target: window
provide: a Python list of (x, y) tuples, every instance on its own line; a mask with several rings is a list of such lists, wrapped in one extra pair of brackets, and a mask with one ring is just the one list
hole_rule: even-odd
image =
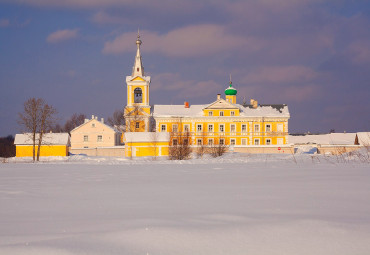
[(102, 135), (98, 135), (97, 138), (97, 142), (102, 142)]
[(230, 132), (236, 132), (236, 129), (235, 124), (231, 124), (230, 127)]
[(254, 126), (254, 130), (255, 132), (259, 132), (259, 124), (255, 124)]
[(95, 123), (92, 123), (92, 127), (95, 128)]
[(278, 124), (277, 127), (277, 131), (279, 132), (283, 132), (283, 124)]
[(284, 142), (283, 138), (277, 138), (277, 144), (279, 145), (283, 145), (283, 140)]
[(197, 143), (198, 147), (200, 145), (202, 145), (202, 139), (197, 139)]
[(138, 122), (135, 123), (135, 128), (138, 129), (139, 129), (140, 125), (140, 123)]
[(184, 145), (188, 145), (188, 139), (184, 139), (183, 142)]
[(141, 88), (135, 88), (134, 91), (134, 103), (142, 103), (142, 92)]
[(224, 124), (220, 124), (219, 126), (219, 130), (220, 132), (224, 132)]
[(224, 112), (222, 111), (220, 111), (219, 114), (219, 116), (224, 116)]
[(174, 132), (178, 132), (178, 125), (177, 124), (173, 124), (172, 127), (172, 131)]
[(254, 145), (259, 145), (259, 139), (254, 139)]
[(225, 142), (224, 138), (220, 138), (219, 143), (220, 145), (224, 145), (225, 143)]
[(186, 132), (190, 132), (190, 128), (189, 124), (185, 124), (184, 127), (184, 131)]
[(231, 116), (235, 116), (235, 112), (233, 111), (231, 111), (230, 114)]
[(213, 144), (213, 139), (208, 139), (208, 145), (212, 146)]
[(173, 139), (173, 143), (172, 141), (173, 146), (177, 146), (178, 144), (178, 140), (177, 139)]
[(235, 139), (230, 139), (230, 145), (234, 146), (236, 143)]
[(247, 139), (246, 138), (242, 138), (241, 141), (242, 146), (243, 145), (247, 145)]
[(84, 135), (84, 142), (88, 142), (88, 135)]
[(161, 126), (161, 132), (166, 132), (166, 126), (167, 125), (163, 124)]
[(213, 116), (213, 112), (211, 111), (210, 110), (208, 115), (210, 116)]
[(271, 145), (271, 139), (266, 139), (266, 145)]
[(266, 124), (266, 132), (271, 132), (271, 125), (270, 124)]
[(198, 133), (200, 131), (202, 131), (202, 124), (197, 124), (197, 129)]
[(247, 125), (246, 124), (242, 124), (242, 132), (247, 132)]
[(208, 127), (208, 132), (213, 132), (213, 124), (209, 124)]

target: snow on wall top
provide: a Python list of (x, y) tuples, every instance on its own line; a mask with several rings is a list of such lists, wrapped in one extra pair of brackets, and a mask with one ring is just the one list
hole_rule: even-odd
[(337, 145), (354, 145), (356, 134), (357, 133), (332, 133), (330, 134), (315, 135), (295, 136), (289, 135), (289, 142), (295, 144), (316, 144)]
[[(185, 108), (184, 105), (153, 105), (153, 116), (156, 117), (199, 117), (203, 116), (203, 109), (210, 105), (192, 105), (191, 104), (189, 108)], [(260, 105), (255, 109), (248, 106), (245, 107), (239, 104), (235, 104), (236, 107), (240, 109), (240, 116), (243, 117), (285, 117), (290, 118), (289, 110), (287, 105)]]
[(363, 146), (369, 146), (370, 144), (370, 132), (357, 132), (358, 140), (359, 144)]
[(125, 142), (150, 142), (154, 141), (159, 142), (168, 142), (170, 139), (170, 134), (167, 132), (127, 132), (125, 133), (124, 134), (124, 138)]
[[(70, 137), (68, 133), (44, 133), (42, 141), (42, 145), (68, 145), (69, 147), (70, 141)], [(26, 133), (22, 134), (16, 134), (14, 142), (15, 145), (31, 145), (33, 144), (32, 137), (32, 133)], [(38, 143), (39, 135), (40, 134), (36, 134), (36, 144)]]

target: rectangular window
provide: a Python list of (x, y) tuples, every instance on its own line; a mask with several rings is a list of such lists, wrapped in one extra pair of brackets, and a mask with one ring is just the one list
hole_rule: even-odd
[(98, 135), (97, 138), (97, 142), (102, 142), (102, 135)]
[(161, 132), (166, 132), (166, 126), (167, 125), (163, 124), (161, 126)]
[(243, 145), (247, 145), (247, 139), (246, 138), (242, 138), (241, 141), (242, 146)]
[(231, 111), (230, 114), (231, 116), (235, 116), (235, 112), (233, 111)]
[(138, 129), (139, 129), (140, 125), (140, 122), (136, 122), (135, 124), (135, 128)]
[(184, 139), (183, 142), (184, 145), (188, 145), (188, 139)]
[(88, 135), (84, 135), (84, 142), (88, 142)]
[(271, 139), (266, 139), (266, 145), (271, 145)]
[(208, 127), (208, 132), (213, 132), (213, 124), (209, 124)]
[(219, 130), (220, 132), (224, 132), (224, 124), (220, 124), (219, 126)]
[(197, 124), (197, 130), (198, 132), (202, 131), (202, 124)]
[(270, 124), (266, 124), (266, 132), (271, 132), (271, 125)]
[(189, 124), (185, 124), (184, 127), (184, 131), (186, 132), (190, 132), (190, 128)]
[(95, 128), (95, 123), (92, 123), (92, 127)]
[(259, 128), (259, 124), (255, 124), (254, 126), (254, 130), (255, 132), (259, 132), (260, 131)]
[(231, 124), (230, 127), (230, 132), (236, 132), (236, 128), (235, 124)]
[(247, 125), (246, 124), (242, 124), (242, 132), (247, 132)]
[(222, 145), (226, 144), (225, 143), (224, 138), (220, 138), (219, 140), (219, 144)]
[(178, 144), (178, 140), (177, 139), (173, 139), (173, 144), (172, 142), (173, 146), (177, 146)]
[(212, 146), (213, 144), (213, 139), (208, 139), (208, 145)]
[(254, 139), (254, 145), (259, 145), (259, 139)]
[(234, 146), (236, 144), (236, 140), (234, 139), (230, 139), (230, 145)]
[(283, 138), (277, 138), (277, 144), (279, 145), (283, 145), (284, 142), (282, 141), (284, 141)]
[(278, 124), (277, 127), (277, 131), (279, 132), (283, 132), (283, 124)]
[(213, 112), (211, 111), (209, 111), (209, 116), (213, 116)]
[(173, 124), (172, 127), (172, 131), (174, 132), (178, 132), (178, 125), (177, 124)]
[(198, 147), (200, 145), (202, 145), (202, 139), (197, 139), (197, 143)]
[(219, 116), (224, 116), (224, 112), (222, 111), (220, 111), (219, 114)]

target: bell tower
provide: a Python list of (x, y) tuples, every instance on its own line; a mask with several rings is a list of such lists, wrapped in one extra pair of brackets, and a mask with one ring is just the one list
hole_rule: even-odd
[(131, 76), (126, 76), (127, 92), (127, 106), (125, 107), (126, 129), (127, 132), (142, 132), (149, 131), (149, 126), (150, 110), (151, 108), (149, 104), (149, 89), (151, 80), (150, 76), (145, 76), (144, 71), (140, 49), (142, 42), (140, 39), (139, 31), (136, 42), (137, 48), (133, 69)]

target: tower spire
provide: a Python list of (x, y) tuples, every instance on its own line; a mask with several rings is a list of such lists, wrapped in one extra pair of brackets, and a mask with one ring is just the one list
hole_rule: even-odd
[(144, 69), (142, 63), (141, 55), (140, 51), (140, 47), (142, 43), (142, 42), (140, 39), (139, 29), (138, 28), (138, 33), (136, 43), (137, 47), (137, 51), (133, 68), (132, 76), (134, 77), (139, 76), (144, 76)]

